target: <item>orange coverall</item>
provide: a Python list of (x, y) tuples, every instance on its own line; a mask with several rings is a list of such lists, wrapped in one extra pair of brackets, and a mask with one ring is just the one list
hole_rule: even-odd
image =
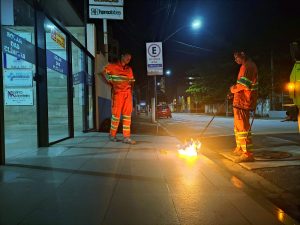
[(107, 75), (106, 79), (112, 87), (112, 113), (110, 133), (111, 136), (115, 137), (116, 135), (120, 120), (121, 113), (123, 117), (123, 135), (125, 138), (130, 136), (131, 115), (133, 106), (132, 99), (132, 91), (134, 79), (132, 69), (128, 65), (122, 66), (120, 62), (113, 64), (108, 64), (104, 69), (105, 74)]
[(248, 59), (245, 63), (241, 65), (238, 75), (237, 82), (234, 86), (231, 87), (231, 91), (234, 95), (233, 102), (234, 124), (234, 129), (237, 149), (238, 148), (242, 149), (244, 153), (251, 153), (252, 147), (253, 149), (252, 140), (249, 120), (250, 118), (250, 111), (255, 110), (257, 99), (258, 82), (257, 84), (258, 75), (257, 68), (254, 62)]

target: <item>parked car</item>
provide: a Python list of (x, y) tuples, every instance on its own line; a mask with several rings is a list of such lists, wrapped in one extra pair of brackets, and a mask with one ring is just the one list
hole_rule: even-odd
[(170, 109), (168, 105), (158, 105), (156, 109), (156, 112), (157, 118), (172, 118), (171, 110)]

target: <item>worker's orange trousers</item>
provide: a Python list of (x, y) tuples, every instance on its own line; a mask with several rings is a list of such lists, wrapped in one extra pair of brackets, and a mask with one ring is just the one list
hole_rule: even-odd
[(234, 128), (236, 143), (237, 148), (241, 149), (245, 152), (252, 152), (253, 146), (249, 120), (250, 118), (250, 111), (248, 110), (241, 109), (237, 108), (233, 108), (234, 118)]
[(123, 136), (126, 137), (130, 137), (131, 114), (132, 112), (132, 95), (131, 91), (126, 91), (122, 92), (118, 92), (113, 94), (112, 99), (112, 115), (111, 122), (110, 135), (115, 137), (117, 133), (118, 128), (121, 116), (122, 114), (123, 120), (122, 119), (123, 125)]

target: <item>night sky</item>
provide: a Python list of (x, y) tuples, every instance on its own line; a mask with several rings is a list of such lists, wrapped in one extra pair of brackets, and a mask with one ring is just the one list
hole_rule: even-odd
[[(146, 57), (145, 42), (163, 42), (164, 69), (172, 69), (172, 75), (168, 79), (171, 85), (177, 85), (191, 69), (204, 67), (214, 69), (221, 65), (226, 64), (232, 68), (232, 80), (234, 80), (239, 67), (233, 61), (233, 50), (243, 49), (256, 61), (259, 71), (270, 67), (270, 59), (271, 51), (274, 58), (275, 77), (287, 80), (294, 63), (290, 55), (289, 44), (293, 41), (300, 41), (300, 0), (287, 0), (281, 1), (271, 0), (267, 1), (259, 0), (216, 0), (212, 1), (192, 0), (124, 0), (124, 20), (108, 20), (108, 25), (113, 27), (113, 37), (119, 41), (121, 49), (125, 49), (133, 53), (132, 65), (138, 85), (146, 85), (148, 78), (146, 72)], [(197, 32), (189, 27), (194, 18), (201, 18), (202, 26)], [(183, 25), (185, 27), (164, 43), (163, 40)], [(220, 71), (220, 79), (225, 79)]]
[(173, 36), (163, 44), (164, 64), (164, 68), (169, 68), (175, 73), (182, 73), (197, 64), (204, 62), (213, 64), (220, 60), (232, 60), (232, 52), (236, 49), (244, 49), (252, 55), (257, 55), (268, 52), (272, 49), (275, 52), (289, 51), (289, 43), (300, 38), (300, 1), (264, 1), (260, 0), (242, 1), (221, 0), (215, 1), (187, 0), (124, 0), (124, 21), (108, 21), (114, 27), (114, 37), (120, 41), (121, 47), (132, 51), (134, 58), (133, 63), (136, 67), (136, 73), (145, 73), (146, 66), (145, 57), (145, 42), (162, 41), (170, 34), (180, 27), (185, 25), (189, 25), (194, 18), (201, 18), (203, 24), (201, 29), (194, 31), (189, 27), (184, 28)]

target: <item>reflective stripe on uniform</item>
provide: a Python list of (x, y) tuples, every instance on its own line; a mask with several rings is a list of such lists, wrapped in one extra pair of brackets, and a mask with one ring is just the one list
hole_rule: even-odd
[(111, 124), (111, 130), (117, 130), (117, 127)]
[(129, 116), (123, 115), (123, 121), (127, 121), (130, 122), (131, 120), (131, 116)]
[(119, 82), (126, 81), (135, 81), (135, 79), (127, 77), (128, 76), (113, 75), (109, 75), (108, 80), (111, 81)]
[(123, 126), (123, 130), (125, 130), (129, 131), (130, 130), (130, 126), (124, 125)]
[(112, 119), (111, 117), (112, 121), (117, 122), (119, 122), (120, 118), (118, 118), (113, 115), (112, 114)]
[(244, 85), (247, 89), (251, 89), (252, 83), (249, 79), (245, 77), (241, 77), (237, 82), (239, 84)]

